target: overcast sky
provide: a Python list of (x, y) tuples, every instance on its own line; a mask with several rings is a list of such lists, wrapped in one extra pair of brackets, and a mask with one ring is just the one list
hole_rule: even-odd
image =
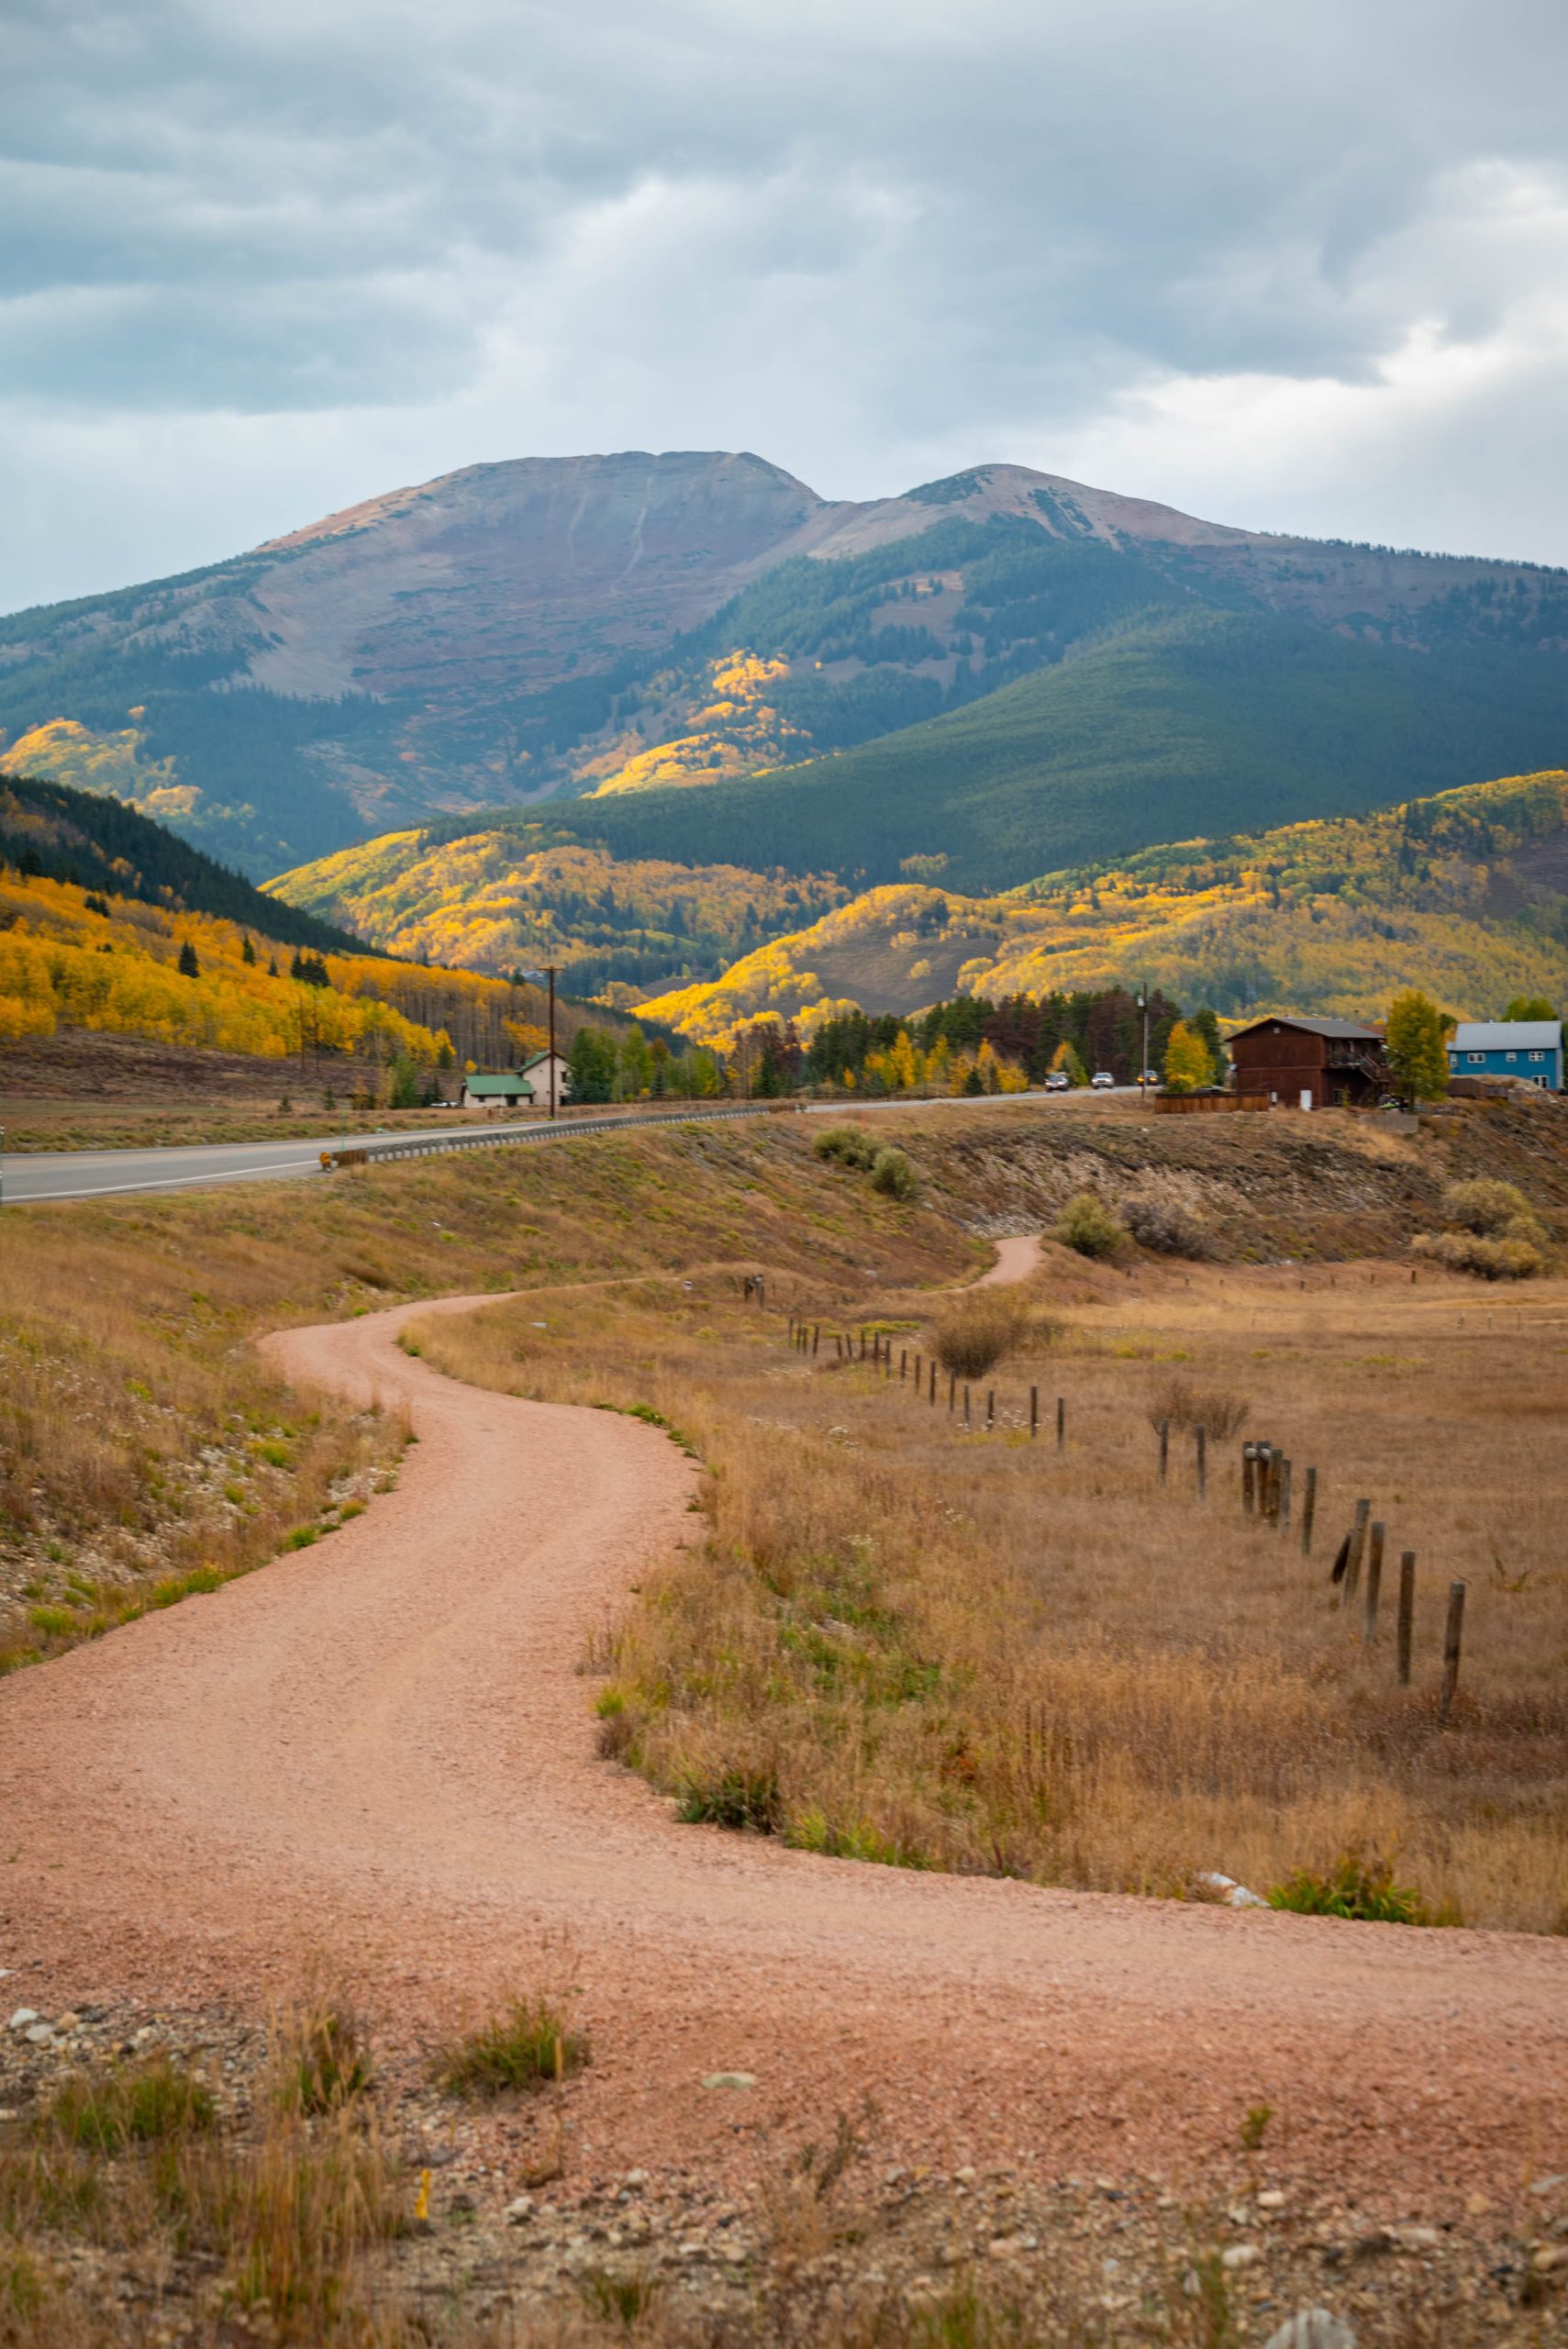
[(0, 27), (0, 609), (105, 588), (218, 558), (368, 495), (480, 460), (624, 448), (751, 448), (836, 497), (878, 496), (985, 459), (1009, 459), (1253, 527), (1568, 562), (1568, 7), (1555, 0), (6, 0)]

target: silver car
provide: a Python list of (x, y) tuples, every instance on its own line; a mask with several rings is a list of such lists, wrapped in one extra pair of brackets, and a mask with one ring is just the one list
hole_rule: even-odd
[(1095, 1073), (1091, 1079), (1091, 1085), (1093, 1089), (1114, 1089), (1116, 1085), (1115, 1074), (1107, 1071), (1101, 1070)]

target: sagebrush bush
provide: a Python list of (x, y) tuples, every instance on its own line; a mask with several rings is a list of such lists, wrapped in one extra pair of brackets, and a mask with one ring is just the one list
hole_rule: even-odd
[(1211, 1253), (1211, 1241), (1204, 1225), (1190, 1209), (1171, 1199), (1135, 1194), (1123, 1198), (1120, 1211), (1134, 1240), (1151, 1252), (1199, 1261)]
[(1127, 1241), (1128, 1229), (1119, 1215), (1094, 1192), (1085, 1190), (1070, 1198), (1053, 1228), (1053, 1238), (1084, 1256), (1096, 1259), (1111, 1258), (1120, 1252)]
[(1233, 1390), (1199, 1387), (1186, 1377), (1173, 1374), (1158, 1382), (1149, 1394), (1148, 1418), (1156, 1428), (1165, 1422), (1178, 1431), (1194, 1431), (1201, 1426), (1211, 1442), (1222, 1442), (1238, 1432), (1246, 1420), (1250, 1408), (1249, 1400)]
[(851, 1125), (829, 1127), (817, 1136), (813, 1144), (815, 1154), (820, 1159), (837, 1162), (848, 1167), (862, 1170), (873, 1169), (878, 1153), (878, 1147), (873, 1140), (858, 1128)]
[(872, 1187), (880, 1193), (902, 1201), (912, 1199), (917, 1194), (918, 1183), (913, 1163), (901, 1149), (886, 1147), (877, 1152), (872, 1168)]
[(1414, 1252), (1449, 1269), (1493, 1280), (1532, 1278), (1545, 1268), (1540, 1251), (1528, 1240), (1513, 1235), (1490, 1239), (1469, 1231), (1418, 1235), (1412, 1244)]
[(973, 1379), (984, 1375), (1022, 1344), (1031, 1330), (1031, 1316), (1027, 1300), (1010, 1287), (977, 1288), (962, 1294), (935, 1325), (929, 1338), (930, 1348), (945, 1369), (960, 1378)]
[[(1516, 1186), (1499, 1179), (1482, 1177), (1450, 1184), (1443, 1193), (1442, 1208), (1449, 1220), (1477, 1235), (1495, 1239), (1506, 1233), (1538, 1243), (1545, 1236), (1526, 1197)], [(1525, 1224), (1534, 1229), (1510, 1231), (1515, 1224)]]

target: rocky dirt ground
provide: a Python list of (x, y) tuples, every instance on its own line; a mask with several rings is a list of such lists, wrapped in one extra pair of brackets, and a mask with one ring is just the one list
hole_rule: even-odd
[[(732, 2110), (731, 2130), (755, 2143), (755, 2175), (720, 2187), (705, 2164), (598, 2174), (586, 2166), (575, 2140), (573, 2086), (473, 2106), (432, 2085), (429, 2066), (407, 2056), (380, 2071), (371, 2099), (410, 2215), (404, 2235), (375, 2256), (376, 2297), (477, 2329), (552, 2311), (646, 2311), (713, 2343), (874, 2338), (877, 2323), (925, 2315), (935, 2328), (973, 2298), (1021, 2318), (1014, 2341), (1268, 2343), (1304, 2310), (1323, 2310), (1344, 2330), (1315, 2335), (1310, 2349), (1375, 2343), (1545, 2343), (1568, 2338), (1568, 2173), (1523, 2178), (1508, 2201), (1472, 2196), (1464, 2218), (1441, 2221), (1308, 2188), (1261, 2146), (1237, 2149), (1229, 2188), (1190, 2199), (1136, 2174), (1048, 2176), (1031, 2160), (948, 2172), (885, 2164), (873, 2108), (846, 2113), (833, 2140), (781, 2147), (766, 2125), (766, 2097), (749, 2075), (712, 2074), (708, 2092)], [(104, 1998), (53, 2015), (28, 2005), (24, 1973), (10, 1973), (0, 1994), (0, 2162), (24, 2157), (61, 2081), (167, 2054), (210, 2084), (225, 2131), (243, 2143), (265, 2090), (267, 2028), (220, 2008), (172, 2008)], [(220, 2290), (210, 2266), (162, 2237), (105, 2247), (58, 2228), (43, 2244), (57, 2280), (124, 2324), (126, 2339), (203, 2340), (218, 2319)], [(272, 2330), (263, 2310), (241, 2329), (264, 2339)]]

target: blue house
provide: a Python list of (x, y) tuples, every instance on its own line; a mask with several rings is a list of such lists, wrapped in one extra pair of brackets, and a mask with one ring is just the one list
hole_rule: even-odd
[(1562, 1022), (1559, 1020), (1460, 1023), (1447, 1045), (1450, 1075), (1507, 1077), (1557, 1092), (1562, 1090), (1563, 1068)]

